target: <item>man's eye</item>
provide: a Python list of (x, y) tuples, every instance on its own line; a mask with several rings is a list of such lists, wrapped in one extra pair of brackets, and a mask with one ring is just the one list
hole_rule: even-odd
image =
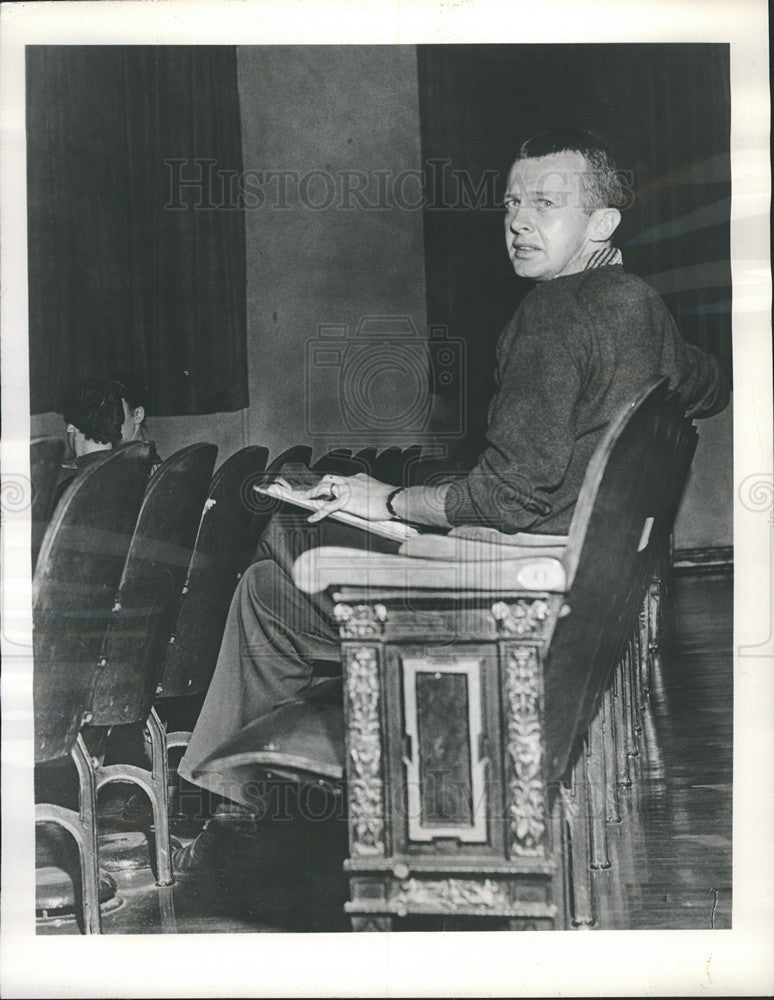
[(547, 198), (542, 198), (537, 199), (537, 204), (542, 208), (546, 208), (555, 207), (555, 203)]
[(506, 199), (503, 204), (505, 212), (511, 212), (518, 208), (519, 202), (515, 199)]

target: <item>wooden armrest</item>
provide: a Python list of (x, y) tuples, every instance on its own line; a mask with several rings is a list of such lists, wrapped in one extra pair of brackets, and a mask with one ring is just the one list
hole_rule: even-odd
[[(451, 534), (446, 535), (424, 534), (409, 538), (402, 542), (398, 550), (398, 554), (418, 559), (443, 559), (455, 562), (495, 561), (504, 561), (527, 557), (531, 558), (543, 556), (556, 559), (562, 559), (565, 549), (565, 544), (538, 544), (534, 542), (523, 546), (519, 546), (510, 541), (502, 543), (501, 539), (515, 536), (485, 537), (470, 537)], [(543, 536), (549, 538), (560, 538), (563, 536)]]
[(500, 545), (522, 547), (566, 547), (568, 540), (568, 535), (546, 534), (523, 532), (518, 532), (514, 534), (506, 534), (493, 528), (474, 525), (462, 525), (451, 529), (446, 537), (466, 539), (483, 542), (488, 542)]
[(566, 592), (566, 574), (561, 561), (553, 555), (529, 554), (499, 559), (477, 559), (456, 561), (444, 559), (422, 559), (401, 555), (389, 555), (338, 547), (322, 547), (304, 552), (294, 563), (292, 572), (295, 585), (304, 592), (315, 593), (332, 586), (353, 586), (373, 588), (459, 590), (488, 592), (515, 591)]

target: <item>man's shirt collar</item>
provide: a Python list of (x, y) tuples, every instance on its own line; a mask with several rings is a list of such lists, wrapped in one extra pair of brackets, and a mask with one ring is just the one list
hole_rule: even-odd
[(619, 265), (623, 263), (621, 251), (617, 248), (611, 246), (599, 249), (592, 254), (588, 259), (585, 265), (584, 270), (606, 266)]

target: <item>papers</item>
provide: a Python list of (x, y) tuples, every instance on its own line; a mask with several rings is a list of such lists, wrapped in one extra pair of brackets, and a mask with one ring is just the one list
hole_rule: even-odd
[[(416, 528), (403, 522), (390, 520), (380, 521), (372, 521), (347, 512), (338, 511), (328, 514), (328, 518), (359, 528), (367, 532), (400, 542), (420, 534)], [(292, 489), (286, 484), (276, 482), (263, 486), (254, 486), (255, 491), (276, 498), (284, 502), (311, 511), (317, 511), (325, 504), (326, 500), (316, 499), (309, 499), (303, 496), (304, 491)]]

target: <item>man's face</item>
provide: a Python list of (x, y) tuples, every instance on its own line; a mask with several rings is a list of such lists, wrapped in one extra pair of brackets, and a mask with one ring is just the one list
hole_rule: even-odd
[(595, 232), (596, 214), (585, 211), (583, 196), (583, 178), (588, 167), (581, 153), (566, 151), (533, 159), (518, 160), (511, 169), (505, 199), (505, 233), (507, 250), (517, 276), (543, 281), (581, 270), (583, 258), (597, 248), (590, 238)]

